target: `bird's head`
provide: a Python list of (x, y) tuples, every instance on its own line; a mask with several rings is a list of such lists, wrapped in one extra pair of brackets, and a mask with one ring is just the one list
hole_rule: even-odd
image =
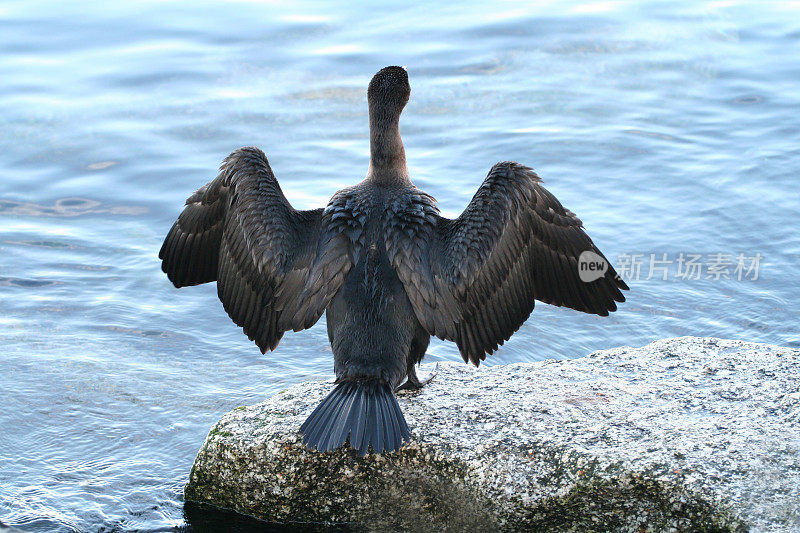
[(409, 99), (410, 95), (410, 86), (406, 69), (398, 66), (388, 66), (377, 72), (373, 77), (368, 88), (368, 100), (371, 111), (377, 111), (386, 112), (391, 115), (395, 114), (399, 116)]

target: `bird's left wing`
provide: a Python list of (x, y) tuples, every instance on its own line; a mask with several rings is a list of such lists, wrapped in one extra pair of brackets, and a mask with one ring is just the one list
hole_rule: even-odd
[[(620, 291), (628, 288), (582, 228), (582, 222), (541, 185), (539, 177), (529, 168), (510, 161), (494, 166), (464, 212), (455, 220), (439, 217), (433, 198), (419, 191), (410, 200), (393, 207), (397, 214), (385, 232), (387, 251), (420, 322), (431, 335), (456, 342), (464, 359), (477, 365), (513, 334), (529, 316), (536, 300), (604, 316), (616, 309), (616, 303), (626, 300)], [(581, 279), (578, 261), (583, 252), (590, 252), (607, 264), (607, 270), (599, 278), (586, 282)]]
[(200, 189), (186, 201), (186, 206), (169, 232), (159, 253), (163, 270), (176, 287), (217, 281), (218, 295), (230, 317), (263, 352), (274, 349), (285, 331), (306, 329), (317, 321), (351, 267), (350, 243), (327, 212), (321, 209), (303, 211), (293, 209), (283, 194), (264, 154), (256, 148), (237, 149), (224, 161), (217, 178)]

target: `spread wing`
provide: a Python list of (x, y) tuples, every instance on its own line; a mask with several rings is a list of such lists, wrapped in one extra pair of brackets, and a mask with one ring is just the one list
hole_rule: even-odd
[(159, 253), (163, 269), (176, 288), (217, 281), (218, 295), (231, 319), (265, 352), (276, 347), (284, 331), (306, 329), (316, 322), (339, 287), (351, 265), (349, 241), (339, 232), (326, 229), (327, 218), (323, 209), (300, 211), (293, 209), (283, 194), (263, 153), (255, 147), (235, 150), (223, 163), (218, 176), (187, 199), (185, 208), (169, 232)]
[[(429, 333), (457, 343), (463, 358), (477, 365), (513, 334), (529, 316), (536, 300), (603, 316), (616, 310), (616, 303), (626, 300), (621, 291), (629, 289), (582, 228), (582, 222), (541, 185), (539, 178), (531, 168), (505, 161), (494, 166), (464, 212), (455, 221), (440, 217), (431, 197), (419, 192), (404, 208), (395, 208), (399, 215), (387, 231), (386, 240), (390, 258), (405, 288), (418, 319)], [(585, 250), (593, 253), (608, 265), (608, 270), (597, 279), (585, 283), (580, 276), (578, 259)]]

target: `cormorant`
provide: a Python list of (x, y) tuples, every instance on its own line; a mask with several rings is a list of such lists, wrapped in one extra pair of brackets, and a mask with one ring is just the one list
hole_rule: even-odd
[(404, 380), (406, 389), (423, 386), (414, 372), (433, 335), (456, 343), (464, 360), (477, 365), (511, 337), (529, 316), (536, 300), (606, 317), (624, 298), (620, 290), (629, 289), (610, 265), (593, 280), (583, 281), (578, 269), (581, 253), (606, 261), (582, 228), (582, 222), (543, 187), (535, 171), (514, 161), (495, 164), (462, 215), (453, 220), (440, 216), (435, 199), (411, 183), (398, 121), (411, 93), (406, 69), (393, 66), (378, 71), (368, 86), (371, 161), (364, 181), (335, 193), (325, 209), (295, 210), (284, 196), (264, 154), (255, 147), (237, 149), (225, 159), (217, 177), (190, 196), (159, 251), (162, 267), (176, 288), (217, 281), (218, 295), (228, 315), (263, 352), (275, 349), (285, 331), (309, 329), (327, 311), (327, 329), (334, 356), (335, 387), (300, 427), (306, 446), (329, 452), (347, 442), (360, 454), (397, 450), (411, 434), (393, 393)]

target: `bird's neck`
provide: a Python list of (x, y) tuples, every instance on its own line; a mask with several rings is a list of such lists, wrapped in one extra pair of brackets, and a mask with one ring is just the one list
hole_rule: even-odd
[(370, 163), (367, 178), (376, 183), (387, 184), (405, 183), (410, 181), (406, 163), (405, 152), (399, 129), (399, 113), (390, 113), (385, 110), (377, 110), (370, 108)]

